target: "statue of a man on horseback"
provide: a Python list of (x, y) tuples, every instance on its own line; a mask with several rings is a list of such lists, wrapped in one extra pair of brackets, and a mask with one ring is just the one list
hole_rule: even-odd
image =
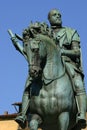
[[(21, 38), (17, 35), (13, 36), (11, 39), (14, 45), (19, 52), (25, 57), (29, 64), (28, 52), (29, 50), (26, 49), (26, 47), (28, 43), (28, 41), (32, 41), (37, 35), (38, 33), (41, 34), (46, 35), (53, 39), (55, 41), (55, 45), (58, 47), (60, 47), (62, 59), (69, 74), (71, 79), (73, 83), (72, 87), (74, 92), (77, 105), (78, 109), (77, 122), (81, 127), (81, 128), (85, 128), (86, 126), (86, 117), (85, 119), (86, 111), (86, 94), (84, 84), (84, 75), (82, 69), (81, 53), (80, 44), (80, 39), (78, 34), (76, 30), (66, 27), (62, 27), (62, 24), (61, 15), (59, 11), (55, 9), (54, 9), (50, 11), (48, 15), (48, 19), (51, 25), (51, 27), (49, 27), (46, 23), (42, 23), (36, 22), (35, 24), (31, 23), (30, 26), (23, 31), (22, 38)], [(34, 69), (30, 69), (31, 65), (29, 65), (29, 72), (30, 72), (26, 81), (25, 87), (22, 100), (22, 110), (21, 114), (16, 117), (15, 121), (20, 124), (20, 125), (23, 129), (25, 127), (25, 123), (27, 118), (27, 114), (29, 113), (29, 106), (31, 94), (32, 90), (31, 92), (32, 87), (29, 86), (35, 86), (34, 80), (37, 76), (39, 78), (37, 71), (39, 74), (40, 75), (42, 71), (40, 68), (37, 67), (40, 65), (40, 61), (38, 60), (37, 60), (39, 56), (38, 55), (37, 50), (38, 52), (38, 48), (35, 46), (36, 47), (34, 51), (35, 51), (36, 59), (35, 58), (34, 61), (34, 65), (32, 68)], [(17, 43), (17, 38), (23, 41), (23, 46), (20, 46), (18, 42)], [(40, 117), (36, 115), (34, 117), (39, 120), (39, 123), (43, 122), (42, 121)], [(38, 42), (38, 40), (35, 41)], [(33, 83), (34, 85), (31, 84)], [(31, 124), (33, 124), (32, 122)]]

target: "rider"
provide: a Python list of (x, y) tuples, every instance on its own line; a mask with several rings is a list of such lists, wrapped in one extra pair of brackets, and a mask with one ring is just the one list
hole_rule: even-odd
[(56, 38), (57, 43), (55, 44), (58, 44), (60, 46), (61, 50), (61, 54), (63, 58), (63, 59), (68, 67), (69, 71), (70, 71), (72, 76), (74, 80), (74, 90), (76, 97), (78, 109), (77, 123), (80, 123), (81, 127), (84, 128), (86, 127), (86, 94), (84, 84), (84, 75), (82, 69), (81, 53), (80, 44), (80, 38), (76, 30), (72, 29), (68, 27), (63, 27), (62, 24), (61, 15), (59, 11), (60, 10), (55, 9), (51, 10), (48, 14), (48, 19), (50, 23), (51, 27), (50, 26), (52, 34), (54, 38), (55, 40)]

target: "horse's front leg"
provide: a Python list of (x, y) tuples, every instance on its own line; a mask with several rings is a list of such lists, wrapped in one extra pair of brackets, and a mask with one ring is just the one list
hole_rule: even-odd
[(58, 130), (68, 130), (69, 124), (69, 113), (67, 112), (62, 112), (58, 117), (58, 128), (59, 126)]
[(33, 114), (29, 123), (29, 129), (32, 130), (38, 130), (39, 125), (42, 123), (42, 120), (40, 116), (36, 114), (34, 114), (34, 116)]

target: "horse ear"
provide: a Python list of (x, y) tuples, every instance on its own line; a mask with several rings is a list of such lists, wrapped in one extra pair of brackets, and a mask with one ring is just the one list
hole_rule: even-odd
[(35, 37), (35, 33), (34, 33), (33, 29), (29, 29), (30, 37), (34, 38)]

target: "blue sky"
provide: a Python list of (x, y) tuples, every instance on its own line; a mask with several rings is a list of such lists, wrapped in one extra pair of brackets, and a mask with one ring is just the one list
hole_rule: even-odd
[(59, 9), (62, 14), (63, 27), (64, 26), (66, 26), (71, 27), (77, 30), (80, 36), (81, 40), (81, 45), (83, 61), (83, 67), (85, 75), (85, 80), (86, 90), (87, 92), (87, 68), (86, 70), (87, 64), (87, 13), (86, 15), (87, 9), (87, 1), (85, 0), (59, 0), (33, 0), (6, 0), (1, 0), (0, 5), (0, 61), (0, 110), (0, 114), (4, 114), (4, 111), (8, 111), (10, 113), (14, 113), (15, 111), (14, 107), (10, 105), (15, 102), (19, 102), (21, 101), (25, 83), (27, 76), (28, 72), (28, 68), (27, 63), (23, 56), (15, 50), (15, 49), (10, 40), (7, 30), (10, 28), (13, 32), (18, 34), (21, 35), (24, 28), (25, 28), (29, 25), (30, 21), (36, 22), (34, 21), (46, 22), (49, 24), (47, 17), (48, 12), (52, 9), (55, 8)]

